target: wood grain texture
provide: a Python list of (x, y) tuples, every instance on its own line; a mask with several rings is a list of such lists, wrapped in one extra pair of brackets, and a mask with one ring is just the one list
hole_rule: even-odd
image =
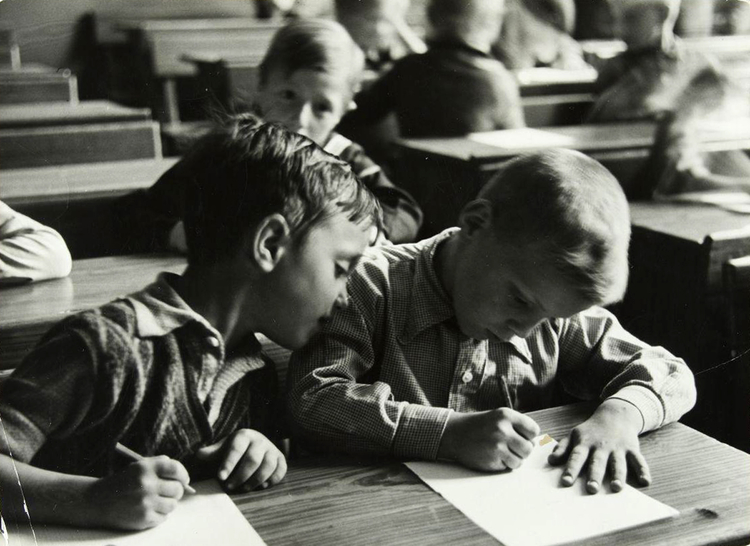
[(0, 129), (0, 169), (24, 168), (71, 164), (118, 161), (161, 157), (161, 146), (158, 123), (149, 121), (74, 125), (52, 127), (15, 129)]
[(171, 255), (132, 255), (108, 257), (74, 261), (71, 275), (66, 278), (13, 287), (0, 288), (0, 368), (14, 368), (44, 332), (55, 323), (70, 314), (104, 304), (116, 298), (138, 290), (153, 282), (160, 271), (182, 272), (186, 263), (184, 257)]
[[(232, 496), (239, 508), (268, 544), (333, 545), (401, 544), (498, 544), (495, 540), (476, 526), (445, 500), (422, 483), (406, 467), (392, 460), (336, 456), (292, 460), (286, 479), (272, 489)], [(654, 482), (643, 492), (681, 511), (676, 518), (580, 542), (585, 545), (746, 544), (750, 536), (750, 457), (681, 424), (675, 424), (642, 437), (642, 449), (651, 466)], [(544, 431), (559, 439), (590, 413), (590, 405), (573, 405), (530, 413)]]

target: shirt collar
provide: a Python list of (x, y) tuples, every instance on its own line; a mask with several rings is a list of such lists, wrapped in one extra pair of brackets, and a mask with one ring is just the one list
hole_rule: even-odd
[(429, 240), (418, 255), (415, 261), (415, 269), (410, 294), (410, 302), (401, 336), (401, 342), (408, 342), (424, 330), (434, 325), (454, 317), (455, 313), (449, 296), (441, 284), (436, 272), (434, 263), (435, 253), (439, 245), (458, 232), (459, 228), (451, 228), (446, 230)]

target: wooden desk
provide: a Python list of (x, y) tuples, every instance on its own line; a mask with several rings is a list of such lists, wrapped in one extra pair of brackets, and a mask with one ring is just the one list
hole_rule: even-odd
[(75, 76), (70, 75), (33, 73), (34, 77), (23, 77), (19, 78), (2, 76), (0, 80), (0, 104), (4, 105), (11, 104), (17, 104), (51, 102), (65, 102), (74, 104), (78, 102), (77, 80)]
[(598, 74), (593, 68), (577, 70), (567, 70), (543, 67), (514, 70), (513, 74), (518, 82), (521, 97), (530, 96), (593, 93), (594, 87)]
[(105, 162), (162, 157), (159, 123), (151, 121), (128, 121), (116, 123), (92, 123), (43, 127), (0, 129), (0, 169), (8, 169), (84, 163)]
[[(505, 144), (496, 146), (474, 141), (466, 137), (431, 139), (404, 139), (396, 143), (398, 158), (394, 179), (415, 197), (426, 214), (421, 234), (430, 235), (455, 224), (461, 207), (476, 195), (479, 189), (504, 162), (520, 153), (552, 147), (563, 147), (579, 150), (602, 162), (618, 179), (627, 192), (631, 186), (631, 181), (650, 152), (655, 126), (648, 122), (549, 127), (529, 135), (529, 129), (499, 131)], [(707, 151), (750, 148), (750, 123), (736, 123), (727, 128), (726, 132), (703, 132), (706, 142), (701, 146)]]
[(156, 82), (161, 84), (164, 121), (175, 122), (180, 120), (176, 83), (176, 78), (196, 76), (196, 68), (182, 58), (185, 53), (205, 52), (222, 56), (248, 55), (260, 61), (276, 31), (284, 25), (283, 21), (277, 20), (266, 22), (251, 18), (227, 18), (223, 19), (155, 20), (121, 24), (119, 28), (129, 35), (128, 41), (139, 54), (148, 60), (147, 71)]
[[(359, 544), (494, 544), (498, 543), (435, 492), (431, 490), (404, 466), (390, 460), (371, 460), (341, 457), (292, 460), (285, 481), (268, 490), (232, 496), (234, 501), (268, 545), (295, 544), (346, 545)], [(660, 545), (747, 544), (750, 538), (750, 456), (727, 446), (681, 424), (674, 424), (641, 438), (642, 450), (650, 465), (655, 482), (643, 492), (681, 511), (675, 518), (585, 541), (584, 545)], [(543, 431), (560, 440), (572, 426), (587, 418), (587, 406), (575, 405), (530, 413)]]
[(109, 101), (85, 101), (73, 104), (67, 103), (19, 104), (0, 106), (0, 128), (5, 129), (58, 126), (65, 125), (82, 125), (100, 123), (135, 122), (151, 121), (150, 109), (125, 107)]
[(729, 356), (726, 326), (726, 307), (722, 297), (722, 266), (727, 260), (750, 254), (750, 217), (707, 205), (649, 202), (631, 203), (631, 220), (633, 228), (630, 253), (631, 275), (627, 294), (619, 312), (628, 329), (646, 341), (663, 345), (676, 354), (685, 358), (695, 372), (714, 366)]
[(66, 316), (76, 312), (104, 304), (118, 297), (137, 291), (155, 280), (158, 273), (162, 271), (182, 272), (186, 263), (185, 257), (170, 255), (130, 255), (74, 261), (70, 277), (20, 286), (0, 288), (0, 369), (14, 368), (38, 340), (40, 336), (54, 324)]
[(121, 242), (114, 228), (112, 210), (113, 202), (119, 197), (134, 190), (151, 187), (163, 173), (177, 162), (177, 158), (153, 159), (22, 169), (13, 169), (0, 172), (0, 198), (17, 211), (55, 229), (63, 236), (74, 259), (122, 253)]

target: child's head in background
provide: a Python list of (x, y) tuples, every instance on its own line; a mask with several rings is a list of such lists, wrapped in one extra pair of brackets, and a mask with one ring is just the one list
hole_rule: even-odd
[(376, 200), (345, 163), (324, 151), (308, 139), (274, 124), (264, 123), (247, 114), (200, 141), (184, 159), (188, 164), (185, 225), (189, 268), (220, 269), (227, 284), (222, 290), (235, 289), (238, 300), (246, 296), (253, 301), (243, 309), (241, 320), (261, 312), (252, 329), (289, 348), (297, 348), (304, 344), (336, 307), (346, 303), (346, 279), (350, 270), (370, 240), (373, 226), (380, 228), (380, 209)]
[(509, 162), (481, 190), (477, 199), (463, 209), (460, 220), (461, 228), (449, 268), (447, 288), (452, 298), (459, 326), (466, 335), (479, 339), (499, 339), (507, 341), (515, 336), (526, 337), (537, 324), (546, 319), (568, 317), (592, 306), (612, 303), (622, 298), (627, 285), (630, 226), (628, 205), (620, 185), (610, 172), (596, 161), (578, 152), (561, 149), (523, 155)]
[(355, 41), (364, 51), (370, 60), (385, 52), (389, 52), (400, 40), (394, 21), (399, 20), (404, 22), (409, 5), (409, 0), (336, 0), (336, 16), (338, 20), (347, 30)]
[(430, 36), (433, 41), (451, 41), (464, 43), (485, 52), (489, 51), (492, 45), (498, 38), (502, 24), (502, 16), (504, 9), (505, 0), (431, 0), (427, 7), (427, 16), (430, 26)]
[(257, 93), (255, 103), (260, 115), (267, 121), (281, 123), (288, 129), (306, 136), (321, 146), (325, 145), (332, 132), (344, 114), (355, 107), (353, 96), (359, 89), (364, 69), (364, 54), (341, 25), (333, 21), (309, 19), (293, 22), (280, 29), (274, 37), (259, 68)]
[(637, 49), (656, 46), (666, 48), (670, 46), (674, 39), (674, 28), (680, 9), (681, 0), (610, 0), (609, 4), (612, 11), (616, 36), (624, 41), (629, 49)]

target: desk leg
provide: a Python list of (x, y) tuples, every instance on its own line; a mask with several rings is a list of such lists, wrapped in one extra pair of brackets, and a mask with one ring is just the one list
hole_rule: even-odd
[(179, 123), (180, 119), (176, 82), (173, 78), (166, 78), (163, 82), (163, 97), (165, 114), (166, 118), (164, 121), (168, 123)]

